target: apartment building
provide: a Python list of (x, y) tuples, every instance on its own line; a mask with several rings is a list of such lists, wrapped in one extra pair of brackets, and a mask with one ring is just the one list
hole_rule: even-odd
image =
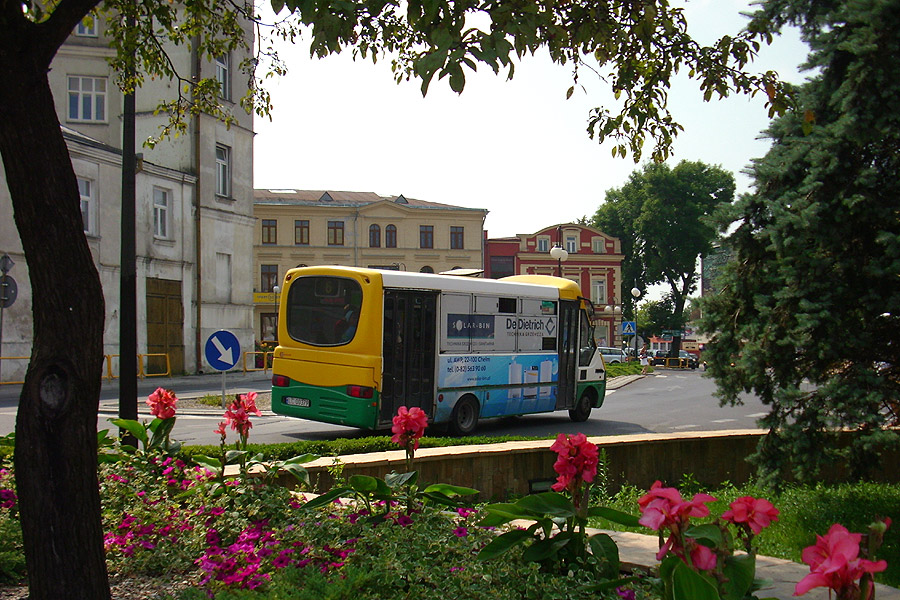
[[(246, 82), (232, 69), (243, 58), (237, 52), (205, 61), (190, 47), (170, 46), (167, 53), (178, 72), (187, 79), (214, 77), (221, 83), (221, 101), (238, 119), (229, 129), (209, 115), (194, 116), (186, 133), (174, 140), (164, 140), (154, 147), (137, 147), (136, 204), (136, 240), (138, 353), (170, 355), (172, 373), (207, 371), (202, 346), (211, 333), (224, 328), (238, 335), (242, 349), (252, 350), (254, 337), (251, 283), (253, 231), (252, 161), (253, 141), (252, 119), (236, 102), (246, 92)], [(49, 79), (77, 178), (85, 233), (101, 278), (106, 304), (104, 351), (110, 355), (118, 355), (122, 139), (123, 97), (107, 62), (112, 52), (104, 35), (104, 22), (100, 18), (79, 25), (54, 59)], [(4, 310), (0, 356), (29, 356), (31, 347), (32, 321), (27, 266), (12, 218), (11, 204), (3, 173), (0, 169), (0, 255), (6, 252), (15, 263), (13, 273), (20, 289), (17, 302)], [(160, 102), (173, 99), (178, 92), (179, 82), (148, 79), (136, 94), (136, 137), (139, 143), (157, 133), (167, 117), (153, 114)], [(3, 381), (21, 380), (28, 360), (4, 360), (2, 375)]]
[(398, 196), (383, 196), (376, 193), (316, 190), (259, 190), (255, 191), (254, 211), (256, 222), (253, 249), (254, 270), (256, 281), (253, 287), (258, 339), (269, 342), (275, 338), (277, 289), (288, 269), (300, 266), (331, 264), (434, 273), (458, 269), (481, 269), (483, 264), (483, 226), (488, 210), (442, 204)]

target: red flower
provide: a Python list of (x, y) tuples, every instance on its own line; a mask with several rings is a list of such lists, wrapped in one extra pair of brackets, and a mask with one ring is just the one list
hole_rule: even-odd
[(717, 558), (714, 552), (709, 548), (700, 544), (696, 544), (691, 550), (691, 564), (697, 569), (707, 571), (715, 569), (717, 561)]
[(850, 532), (840, 524), (833, 524), (824, 537), (817, 535), (816, 544), (805, 548), (802, 553), (802, 560), (810, 566), (811, 572), (796, 584), (794, 595), (799, 596), (816, 587), (827, 587), (835, 591), (839, 600), (850, 599), (868, 600), (872, 595), (873, 591), (871, 587), (868, 598), (860, 598), (861, 591), (857, 582), (864, 574), (884, 571), (887, 567), (886, 561), (882, 560), (875, 562), (859, 558), (859, 545), (862, 535)]
[(550, 450), (557, 452), (558, 456), (553, 468), (558, 474), (557, 482), (552, 485), (552, 489), (558, 492), (566, 489), (573, 493), (581, 481), (589, 483), (593, 481), (597, 471), (598, 461), (598, 450), (596, 445), (589, 442), (584, 434), (580, 433), (570, 437), (566, 434), (559, 434), (555, 442), (551, 445)]
[[(261, 411), (255, 406), (256, 392), (249, 392), (248, 394), (238, 395), (237, 398), (225, 412), (226, 424), (230, 425), (233, 430), (238, 432), (242, 437), (246, 438), (252, 425), (250, 421), (250, 414), (261, 416)], [(217, 429), (216, 432), (222, 434)]]
[(404, 406), (399, 407), (397, 415), (393, 416), (392, 436), (391, 441), (401, 446), (406, 447), (412, 442), (414, 450), (419, 448), (419, 440), (423, 435), (428, 423), (428, 418), (426, 413), (418, 407), (413, 407), (409, 409)]
[(758, 534), (772, 522), (778, 520), (779, 511), (768, 500), (745, 496), (737, 499), (730, 504), (730, 509), (722, 514), (722, 519), (738, 524), (746, 524), (754, 534)]
[(223, 422), (220, 422), (218, 428), (214, 430), (214, 433), (218, 434), (223, 437), (227, 436), (226, 435), (226, 428), (229, 422), (225, 421), (221, 421)]
[(673, 488), (663, 488), (661, 482), (656, 481), (647, 493), (638, 500), (639, 507), (642, 514), (639, 523), (649, 528), (656, 530), (673, 526), (680, 527), (691, 517), (704, 517), (710, 514), (709, 508), (704, 504), (715, 501), (714, 497), (701, 493), (695, 494), (691, 501), (685, 501), (677, 490)]
[(156, 417), (162, 419), (167, 419), (175, 416), (177, 399), (174, 393), (170, 390), (166, 390), (160, 387), (147, 397), (146, 403), (150, 408), (150, 412)]

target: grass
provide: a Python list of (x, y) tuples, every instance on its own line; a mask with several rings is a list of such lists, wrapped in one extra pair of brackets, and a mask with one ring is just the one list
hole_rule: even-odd
[[(895, 522), (885, 535), (884, 543), (875, 558), (887, 560), (888, 566), (886, 571), (875, 576), (878, 582), (900, 588), (900, 492), (900, 484), (868, 483), (829, 485), (789, 485), (779, 492), (764, 490), (752, 484), (737, 486), (725, 484), (714, 489), (702, 489), (688, 477), (678, 488), (686, 498), (699, 491), (711, 494), (718, 500), (709, 505), (712, 515), (718, 515), (727, 510), (730, 503), (740, 496), (764, 497), (772, 502), (780, 512), (779, 519), (756, 538), (760, 554), (801, 562), (802, 549), (814, 544), (816, 534), (824, 535), (833, 523), (840, 523), (853, 532), (863, 533), (876, 517), (890, 517)], [(610, 497), (594, 499), (598, 502), (636, 515), (637, 499), (646, 492), (631, 486), (626, 486)], [(600, 519), (591, 521), (591, 527), (648, 533), (647, 528), (631, 529)]]

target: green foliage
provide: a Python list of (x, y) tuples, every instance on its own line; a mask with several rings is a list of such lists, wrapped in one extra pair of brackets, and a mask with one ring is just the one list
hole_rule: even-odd
[[(684, 310), (687, 297), (695, 288), (698, 275), (696, 266), (698, 257), (710, 251), (717, 232), (709, 219), (713, 213), (732, 202), (735, 189), (734, 176), (720, 168), (699, 162), (681, 161), (674, 169), (665, 164), (648, 163), (639, 171), (634, 171), (623, 188), (607, 190), (605, 201), (596, 211), (590, 224), (622, 240), (623, 281), (645, 290), (647, 286), (662, 282), (669, 286), (670, 317), (664, 323), (678, 330), (684, 325)], [(634, 315), (631, 296), (625, 295), (625, 315)]]
[(666, 294), (662, 300), (656, 301), (652, 300), (646, 301), (638, 308), (636, 318), (638, 330), (645, 337), (661, 335), (664, 330), (680, 330), (688, 320), (687, 310), (682, 311), (682, 315), (676, 314), (674, 301), (671, 294)]
[[(761, 424), (771, 432), (761, 443), (754, 460), (771, 482), (790, 469), (797, 478), (812, 481), (838, 460), (849, 459), (852, 478), (860, 479), (879, 464), (880, 449), (900, 443), (900, 432), (886, 428), (900, 418), (900, 325), (900, 187), (900, 120), (893, 110), (886, 115), (883, 108), (896, 102), (900, 72), (898, 62), (882, 60), (900, 51), (900, 13), (897, 1), (839, 3), (775, 0), (765, 3), (754, 22), (773, 31), (785, 24), (798, 24), (811, 49), (806, 65), (816, 70), (798, 98), (805, 113), (781, 117), (766, 132), (773, 143), (766, 156), (754, 162), (751, 171), (756, 191), (741, 198), (732, 211), (721, 216), (721, 228), (732, 232), (724, 240), (732, 256), (718, 281), (721, 292), (703, 301), (702, 329), (711, 336), (705, 357), (723, 403), (738, 403), (742, 393), (753, 392), (771, 409)], [(856, 432), (848, 446), (838, 442), (836, 431), (844, 429)]]

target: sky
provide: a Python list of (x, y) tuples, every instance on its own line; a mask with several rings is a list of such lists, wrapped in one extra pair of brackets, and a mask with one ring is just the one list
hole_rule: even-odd
[[(589, 139), (586, 128), (590, 109), (612, 100), (611, 94), (598, 80), (566, 101), (566, 92), (572, 84), (570, 69), (541, 56), (529, 57), (518, 64), (512, 81), (482, 65), (476, 73), (466, 72), (467, 84), (461, 96), (451, 91), (446, 80), (434, 80), (424, 99), (417, 80), (395, 84), (388, 61), (353, 61), (349, 54), (320, 59), (309, 59), (307, 46), (285, 44), (278, 49), (290, 72), (268, 84), (274, 107), (271, 120), (255, 119), (254, 188), (364, 191), (489, 210), (485, 225), (490, 237), (510, 236), (593, 215), (608, 190), (621, 187), (639, 166), (630, 158), (612, 158), (612, 144)], [(736, 97), (704, 103), (697, 84), (684, 78), (677, 79), (670, 93), (670, 108), (685, 129), (674, 142), (671, 166), (684, 159), (718, 165), (734, 173), (739, 193), (749, 189), (749, 179), (739, 172), (754, 158), (764, 155), (769, 143), (757, 138), (769, 121), (763, 98)], [(740, 14), (749, 4), (738, 0), (694, 0), (684, 3), (691, 34), (704, 44), (741, 28), (746, 21)], [(762, 51), (754, 63), (756, 71), (774, 70), (790, 82), (804, 81), (796, 68), (808, 51), (795, 32), (790, 32)]]

